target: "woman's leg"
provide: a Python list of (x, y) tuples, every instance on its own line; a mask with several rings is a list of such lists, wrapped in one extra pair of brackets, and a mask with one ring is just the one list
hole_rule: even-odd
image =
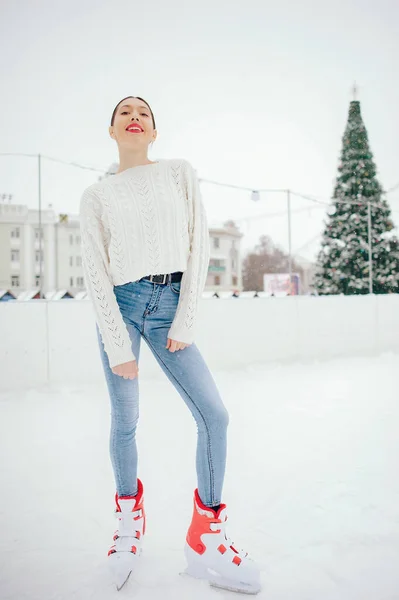
[(167, 336), (177, 305), (177, 293), (165, 285), (156, 310), (145, 318), (143, 336), (158, 362), (189, 408), (196, 420), (198, 431), (196, 462), (199, 495), (203, 503), (209, 507), (221, 504), (226, 461), (226, 442), (229, 417), (212, 376), (201, 354), (195, 344), (173, 353), (166, 349)]
[[(109, 361), (97, 325), (96, 326), (98, 339), (103, 367), (108, 388), (111, 407), (111, 424), (109, 445), (111, 462), (113, 468), (117, 492), (119, 496), (136, 495), (138, 490), (137, 485), (137, 465), (138, 459), (136, 441), (136, 430), (139, 417), (139, 388), (138, 377), (132, 380), (126, 379), (113, 373), (109, 365)], [(132, 342), (132, 350), (138, 361), (140, 350), (140, 332), (133, 324), (127, 324), (128, 331)]]

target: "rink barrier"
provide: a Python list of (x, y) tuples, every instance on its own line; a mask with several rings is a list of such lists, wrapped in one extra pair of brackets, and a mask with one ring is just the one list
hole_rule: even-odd
[[(212, 371), (238, 369), (261, 363), (323, 360), (344, 356), (377, 355), (386, 352), (399, 353), (399, 294), (381, 295), (312, 297), (308, 296), (248, 298), (201, 299), (199, 306), (196, 342)], [(0, 303), (1, 365), (0, 389), (35, 386), (43, 384), (68, 384), (101, 382), (103, 377), (96, 337), (94, 316), (90, 300), (81, 301), (59, 300), (39, 300)], [(164, 377), (143, 340), (140, 362), (140, 376)]]

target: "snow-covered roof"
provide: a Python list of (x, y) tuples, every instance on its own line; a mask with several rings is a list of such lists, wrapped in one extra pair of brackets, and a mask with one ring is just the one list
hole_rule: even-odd
[[(67, 293), (73, 298), (73, 294), (69, 290), (63, 289), (65, 290), (52, 290), (44, 293), (42, 299), (48, 300), (55, 301), (62, 299)], [(37, 288), (29, 290), (26, 290), (19, 293), (16, 298), (19, 301), (25, 301), (32, 300), (35, 296), (39, 294), (39, 290)]]
[(17, 297), (17, 301), (25, 301), (32, 300), (39, 292), (39, 290), (35, 288), (36, 289), (26, 290), (24, 291), (19, 293)]
[(48, 300), (52, 299), (52, 297), (56, 294), (56, 290), (52, 290), (47, 292), (44, 294), (45, 299)]
[(81, 291), (77, 293), (76, 293), (74, 298), (76, 299), (74, 300), (83, 300), (87, 298), (88, 297), (87, 292), (87, 291)]
[(16, 294), (13, 291), (9, 290), (0, 290), (0, 299), (7, 295), (9, 295), (13, 297), (14, 298), (16, 298)]
[(69, 294), (72, 298), (73, 296), (73, 294), (69, 291), (65, 289), (63, 290), (59, 290), (54, 293), (51, 298), (47, 298), (50, 299), (53, 301), (56, 301), (62, 299), (67, 294)]

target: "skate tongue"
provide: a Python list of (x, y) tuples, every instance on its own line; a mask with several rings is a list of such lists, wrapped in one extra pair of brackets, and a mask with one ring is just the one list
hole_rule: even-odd
[(134, 497), (132, 498), (120, 498), (118, 499), (118, 503), (120, 507), (122, 512), (126, 513), (127, 512), (132, 512), (134, 509), (136, 505), (136, 498)]
[(217, 514), (218, 517), (222, 522), (226, 520), (227, 515), (227, 511), (226, 507), (222, 509), (221, 509), (219, 513), (220, 514)]
[(144, 496), (144, 490), (142, 482), (138, 478), (138, 490), (136, 495), (124, 496), (119, 496), (117, 492), (115, 494), (115, 500), (117, 507), (119, 506), (122, 511), (125, 512), (135, 510), (136, 506), (143, 504)]

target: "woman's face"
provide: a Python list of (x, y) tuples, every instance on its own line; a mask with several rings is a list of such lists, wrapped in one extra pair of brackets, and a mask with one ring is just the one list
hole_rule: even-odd
[(119, 146), (143, 148), (147, 149), (150, 143), (156, 140), (156, 131), (153, 127), (151, 112), (149, 108), (143, 101), (136, 98), (128, 98), (119, 105), (115, 113), (114, 124), (109, 129), (110, 136), (115, 139)]

